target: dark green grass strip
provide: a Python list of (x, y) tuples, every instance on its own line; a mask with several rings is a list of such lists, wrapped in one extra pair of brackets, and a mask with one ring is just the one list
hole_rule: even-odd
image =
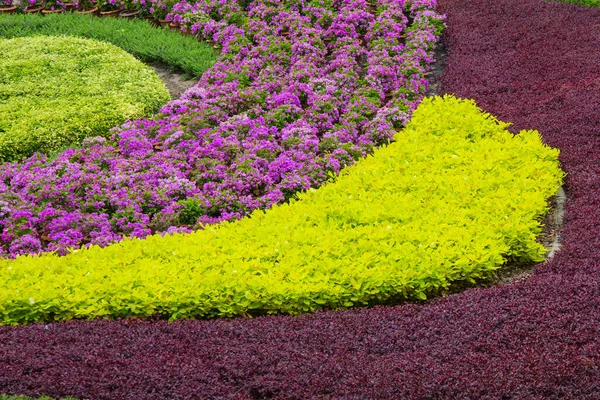
[(593, 7), (600, 7), (600, 0), (553, 0), (559, 2), (578, 4), (579, 5)]
[[(0, 394), (0, 400), (55, 400), (54, 398), (50, 397), (44, 396), (37, 398), (25, 396), (17, 395), (4, 395)], [(75, 400), (77, 399), (71, 397), (68, 397), (64, 398), (59, 399), (61, 400)]]
[(193, 77), (198, 77), (207, 69), (213, 65), (218, 55), (211, 47), (191, 37), (187, 37), (173, 31), (154, 27), (143, 20), (130, 20), (114, 18), (100, 18), (91, 16), (67, 13), (69, 14), (40, 16), (23, 14), (7, 15), (0, 15), (0, 38), (10, 38), (43, 35), (53, 36), (58, 35), (67, 35), (106, 41), (120, 47), (145, 63), (158, 63), (163, 64), (175, 70), (180, 70)]

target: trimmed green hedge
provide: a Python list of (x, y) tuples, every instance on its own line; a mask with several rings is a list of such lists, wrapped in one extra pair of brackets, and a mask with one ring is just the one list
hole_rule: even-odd
[(535, 240), (541, 229), (539, 221), (547, 209), (547, 199), (556, 193), (563, 176), (557, 159), (559, 151), (543, 145), (537, 131), (524, 131), (515, 137), (505, 129), (509, 126), (482, 112), (470, 101), (448, 97), (424, 100), (406, 129), (395, 136), (397, 141), (343, 171), (334, 182), (302, 194), (300, 200), (255, 213), (240, 221), (212, 226), (189, 235), (155, 236), (142, 240), (128, 240), (107, 247), (76, 250), (66, 257), (47, 255), (0, 261), (0, 319), (5, 324), (85, 318), (163, 315), (169, 319), (275, 313), (297, 314), (323, 308), (337, 308), (409, 300), (422, 300), (439, 294), (454, 283), (471, 284), (486, 278), (507, 262), (542, 262), (545, 249)]
[[(45, 396), (40, 397), (36, 398), (32, 397), (17, 395), (4, 395), (0, 394), (0, 400), (55, 400), (54, 398)], [(61, 398), (61, 400), (76, 400), (75, 398), (69, 397), (64, 397), (66, 398)]]
[(140, 60), (149, 63), (160, 63), (172, 68), (181, 70), (191, 76), (198, 77), (215, 63), (218, 55), (211, 47), (192, 38), (170, 30), (154, 27), (143, 20), (132, 20), (117, 18), (99, 18), (87, 15), (82, 15), (71, 13), (41, 16), (26, 14), (4, 15), (0, 16), (0, 38), (9, 38), (45, 35), (50, 36), (61, 36), (65, 35), (99, 40), (111, 43), (130, 53)]
[(567, 3), (572, 3), (585, 6), (592, 7), (600, 7), (600, 0), (555, 0), (555, 1)]
[(111, 128), (128, 120), (150, 116), (159, 110), (171, 98), (163, 83), (153, 71), (128, 53), (108, 43), (70, 37), (33, 37), (31, 38), (0, 39), (0, 161), (18, 160), (31, 155), (35, 152), (49, 153), (70, 145), (77, 145), (84, 137), (97, 136), (108, 136)]

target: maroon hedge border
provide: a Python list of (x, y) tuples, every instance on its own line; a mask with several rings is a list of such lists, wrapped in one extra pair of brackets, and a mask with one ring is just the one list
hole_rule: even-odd
[(538, 266), (533, 277), (524, 283), (486, 289), (474, 289), (420, 306), (383, 307), (292, 317), (267, 317), (254, 320), (188, 321), (176, 323), (133, 321), (52, 324), (0, 329), (0, 393), (67, 395), (99, 399), (249, 399), (253, 398), (452, 399), (535, 399), (540, 398), (600, 399), (600, 26), (600, 10), (537, 0), (441, 0), (441, 11), (448, 14), (447, 44), (450, 52), (443, 87), (446, 92), (475, 99), (485, 110), (516, 124), (514, 129), (533, 128), (541, 130), (547, 143), (561, 148), (568, 198), (562, 248), (550, 264)]

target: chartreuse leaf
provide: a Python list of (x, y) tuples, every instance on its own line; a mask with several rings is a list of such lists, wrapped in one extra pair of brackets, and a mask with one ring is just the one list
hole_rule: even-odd
[(547, 199), (556, 193), (564, 175), (558, 164), (558, 151), (543, 144), (537, 131), (524, 131), (515, 136), (507, 131), (507, 125), (480, 111), (473, 102), (449, 96), (424, 100), (405, 129), (396, 135), (395, 142), (343, 171), (334, 182), (299, 195), (300, 200), (255, 213), (241, 221), (224, 223), (187, 235), (152, 236), (144, 240), (127, 240), (104, 248), (90, 247), (61, 258), (53, 255), (29, 256), (0, 261), (0, 317), (3, 324), (87, 318), (161, 315), (168, 319), (218, 317), (264, 313), (298, 314), (322, 308), (337, 308), (405, 300), (427, 300), (458, 282), (473, 283), (488, 277), (509, 259), (521, 262), (537, 262), (543, 259), (544, 249), (535, 239), (540, 232), (540, 219), (547, 209)]

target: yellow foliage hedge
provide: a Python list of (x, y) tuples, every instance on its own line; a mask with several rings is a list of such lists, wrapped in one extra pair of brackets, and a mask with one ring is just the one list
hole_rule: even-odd
[(253, 213), (250, 218), (207, 228), (192, 234), (129, 240), (104, 248), (79, 249), (65, 257), (47, 255), (0, 261), (0, 311), (2, 324), (84, 318), (162, 315), (171, 319), (279, 313), (297, 314), (323, 308), (337, 308), (412, 299), (426, 299), (457, 282), (470, 283), (485, 278), (508, 261), (529, 262), (543, 260), (544, 248), (535, 241), (541, 229), (539, 220), (547, 209), (547, 199), (556, 193), (563, 177), (558, 161), (558, 150), (544, 146), (537, 131), (523, 131), (515, 137), (505, 129), (509, 126), (480, 111), (472, 101), (449, 97), (424, 100), (406, 129), (396, 135), (395, 142), (343, 171), (335, 181), (301, 195), (298, 201)]

